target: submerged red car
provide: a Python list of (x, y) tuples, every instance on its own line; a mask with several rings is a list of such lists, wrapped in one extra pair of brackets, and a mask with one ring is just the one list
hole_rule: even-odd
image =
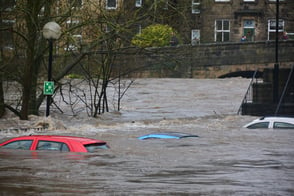
[(28, 136), (22, 136), (10, 139), (0, 144), (0, 148), (8, 149), (12, 149), (35, 150), (47, 150), (51, 151), (72, 152), (93, 152), (99, 149), (108, 149), (109, 147), (105, 141), (94, 139), (82, 137), (69, 136), (47, 135), (32, 135)]

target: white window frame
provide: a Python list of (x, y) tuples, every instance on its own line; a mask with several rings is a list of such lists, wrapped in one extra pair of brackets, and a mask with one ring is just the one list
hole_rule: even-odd
[(38, 17), (43, 17), (44, 16), (44, 12), (45, 8), (44, 5), (40, 10), (39, 15), (38, 13)]
[[(79, 48), (78, 44), (71, 43), (66, 46), (68, 47), (64, 47), (64, 50), (67, 51), (75, 51), (79, 49)], [(74, 40), (78, 40), (79, 43), (80, 41), (79, 45), (81, 44), (82, 40), (82, 35), (79, 33), (75, 33), (72, 35), (72, 39)], [(70, 26), (74, 24), (78, 24), (81, 22), (78, 20), (67, 20), (66, 23), (69, 27)]]
[(105, 33), (109, 33), (113, 30), (115, 29), (110, 25), (108, 24), (105, 24)]
[(215, 0), (215, 2), (230, 2), (232, 0)]
[[(276, 19), (269, 19), (268, 22), (268, 36), (267, 40), (269, 40), (270, 36), (270, 33), (275, 33), (276, 31)], [(279, 19), (279, 27), (278, 32), (284, 32), (285, 22), (283, 19)], [(280, 27), (281, 25), (281, 29)], [(274, 28), (271, 28), (272, 27)]]
[(140, 24), (138, 24), (138, 28), (136, 29), (138, 29), (137, 34), (141, 34), (142, 32), (142, 25)]
[[(221, 42), (227, 42), (225, 41), (224, 40), (224, 35), (225, 33), (229, 33), (229, 38), (228, 42), (230, 39), (230, 24), (231, 26), (230, 21), (229, 19), (218, 19), (216, 20), (215, 21), (215, 43), (217, 40), (217, 34), (220, 33), (222, 34), (222, 37)], [(222, 22), (222, 29), (217, 29), (217, 22), (220, 21)], [(224, 22), (227, 21), (228, 21), (229, 25), (228, 30), (226, 29), (224, 29)]]
[[(12, 37), (12, 43), (11, 43), (12, 45), (4, 43), (3, 44), (1, 47), (3, 47), (4, 50), (14, 50), (13, 39), (13, 34), (12, 34), (9, 32), (3, 31), (12, 36), (11, 39)], [(14, 24), (15, 26), (16, 21), (15, 19), (9, 20), (11, 19), (5, 20), (7, 19), (2, 19), (2, 23), (7, 25), (4, 25), (8, 27), (9, 26), (13, 28)], [(6, 39), (5, 41), (7, 41)]]
[(254, 29), (255, 27), (255, 20), (251, 19), (244, 19), (243, 22), (243, 28), (249, 28)]
[(200, 0), (191, 0), (191, 5), (192, 3), (191, 8), (192, 14), (200, 14), (200, 9), (199, 8), (200, 4)]
[(17, 4), (16, 0), (8, 2), (12, 5), (10, 5), (5, 9), (3, 10), (7, 12), (13, 11), (16, 7), (16, 2)]
[[(114, 10), (117, 9), (117, 4), (118, 4), (117, 0), (106, 0), (106, 9), (110, 10)], [(115, 1), (115, 6), (114, 7), (110, 6), (108, 6), (108, 2), (111, 1)]]
[(168, 10), (169, 3), (168, 0), (165, 0), (165, 3), (163, 8), (164, 10)]
[(67, 25), (78, 24), (81, 22), (79, 20), (75, 20), (69, 19), (71, 20), (67, 20), (66, 23)]
[(136, 0), (135, 5), (135, 7), (142, 7), (142, 0)]
[(198, 29), (192, 29), (191, 32), (191, 45), (195, 45), (200, 43), (200, 30)]
[(11, 24), (15, 24), (16, 22), (16, 20), (14, 19), (11, 20), (7, 19), (9, 20), (3, 19), (2, 18), (2, 23)]
[(243, 2), (255, 2), (257, 0), (243, 0)]

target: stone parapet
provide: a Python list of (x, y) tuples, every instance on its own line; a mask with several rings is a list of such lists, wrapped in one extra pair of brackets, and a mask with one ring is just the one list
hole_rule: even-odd
[[(244, 71), (268, 68), (273, 68), (275, 61), (275, 42), (269, 41), (263, 42), (231, 43), (200, 44), (195, 46), (187, 45), (173, 47), (153, 48), (149, 48), (138, 52), (138, 50), (134, 48), (126, 50), (117, 56), (116, 64), (125, 70), (127, 74), (126, 77), (176, 77), (183, 78), (187, 77), (196, 78), (216, 78), (231, 72)], [(279, 42), (279, 57), (280, 67), (290, 67), (294, 61), (294, 57), (293, 53), (294, 49), (294, 40)]]

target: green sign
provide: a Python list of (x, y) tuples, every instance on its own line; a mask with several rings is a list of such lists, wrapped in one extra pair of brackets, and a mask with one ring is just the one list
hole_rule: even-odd
[(54, 82), (52, 81), (45, 81), (44, 84), (44, 92), (43, 90), (44, 95), (53, 95), (54, 91)]

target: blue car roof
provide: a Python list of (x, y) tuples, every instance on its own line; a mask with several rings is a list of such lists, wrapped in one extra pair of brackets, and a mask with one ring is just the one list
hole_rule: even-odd
[(158, 133), (153, 133), (145, 135), (139, 137), (137, 138), (141, 140), (150, 139), (179, 139), (189, 137), (199, 137), (196, 135), (191, 134), (176, 132), (160, 132)]

